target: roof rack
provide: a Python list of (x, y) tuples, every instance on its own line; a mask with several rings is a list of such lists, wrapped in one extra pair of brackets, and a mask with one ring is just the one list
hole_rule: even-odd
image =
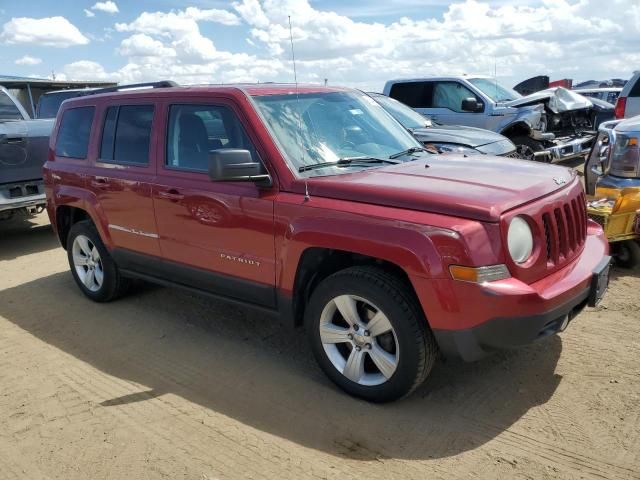
[(103, 88), (91, 91), (91, 94), (98, 94), (130, 90), (142, 88), (167, 88), (176, 87), (180, 86), (176, 82), (167, 80), (162, 80), (164, 81), (150, 82), (132, 84), (120, 85), (112, 87)]

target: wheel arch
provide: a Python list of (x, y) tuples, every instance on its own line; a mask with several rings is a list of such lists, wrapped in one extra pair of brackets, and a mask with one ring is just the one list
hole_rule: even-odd
[(518, 136), (529, 136), (531, 132), (531, 128), (526, 122), (522, 121), (518, 121), (511, 124), (504, 128), (500, 133), (506, 137), (511, 139)]
[(306, 306), (314, 290), (324, 279), (337, 272), (355, 266), (372, 266), (393, 275), (406, 286), (409, 293), (419, 303), (416, 292), (407, 272), (396, 263), (371, 256), (344, 250), (339, 250), (321, 247), (309, 247), (301, 254), (296, 271), (292, 294), (290, 299), (283, 299), (290, 321), (294, 327), (302, 326), (304, 322), (304, 314)]
[(66, 241), (71, 226), (79, 221), (85, 220), (89, 220), (95, 225), (102, 240), (107, 248), (110, 249), (112, 241), (107, 228), (102, 209), (98, 203), (96, 197), (89, 191), (82, 189), (70, 187), (62, 187), (55, 192), (55, 229), (62, 247), (66, 249)]

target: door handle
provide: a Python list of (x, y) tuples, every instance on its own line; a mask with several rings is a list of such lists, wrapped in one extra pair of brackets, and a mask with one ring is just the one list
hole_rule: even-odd
[(162, 191), (158, 192), (158, 197), (160, 198), (169, 200), (175, 202), (179, 201), (184, 199), (184, 195), (179, 193), (177, 190), (172, 189), (168, 191)]
[(4, 143), (9, 145), (13, 145), (20, 144), (24, 143), (25, 139), (24, 137), (5, 137), (0, 140), (0, 143)]
[(100, 178), (96, 178), (98, 179), (91, 180), (90, 183), (91, 186), (100, 189), (108, 189), (109, 187), (108, 183), (107, 183), (106, 179)]

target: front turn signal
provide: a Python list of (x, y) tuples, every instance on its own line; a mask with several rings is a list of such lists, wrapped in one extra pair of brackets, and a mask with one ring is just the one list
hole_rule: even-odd
[(450, 273), (453, 279), (456, 280), (475, 283), (482, 283), (495, 281), (510, 278), (510, 274), (508, 269), (505, 264), (496, 265), (477, 267), (472, 267), (453, 265), (449, 267)]

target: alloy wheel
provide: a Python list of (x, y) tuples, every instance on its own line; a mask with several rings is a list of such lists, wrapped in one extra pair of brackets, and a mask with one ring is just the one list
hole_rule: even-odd
[(340, 295), (329, 301), (323, 310), (319, 323), (320, 337), (325, 353), (332, 364), (343, 376), (360, 385), (369, 386), (380, 385), (388, 381), (397, 370), (399, 358), (399, 348), (397, 336), (390, 321), (385, 314), (370, 301), (354, 295)]
[(72, 257), (75, 270), (82, 284), (91, 292), (97, 292), (102, 287), (104, 280), (104, 271), (102, 261), (98, 250), (95, 244), (86, 236), (82, 235), (78, 235), (73, 241), (72, 252)]

